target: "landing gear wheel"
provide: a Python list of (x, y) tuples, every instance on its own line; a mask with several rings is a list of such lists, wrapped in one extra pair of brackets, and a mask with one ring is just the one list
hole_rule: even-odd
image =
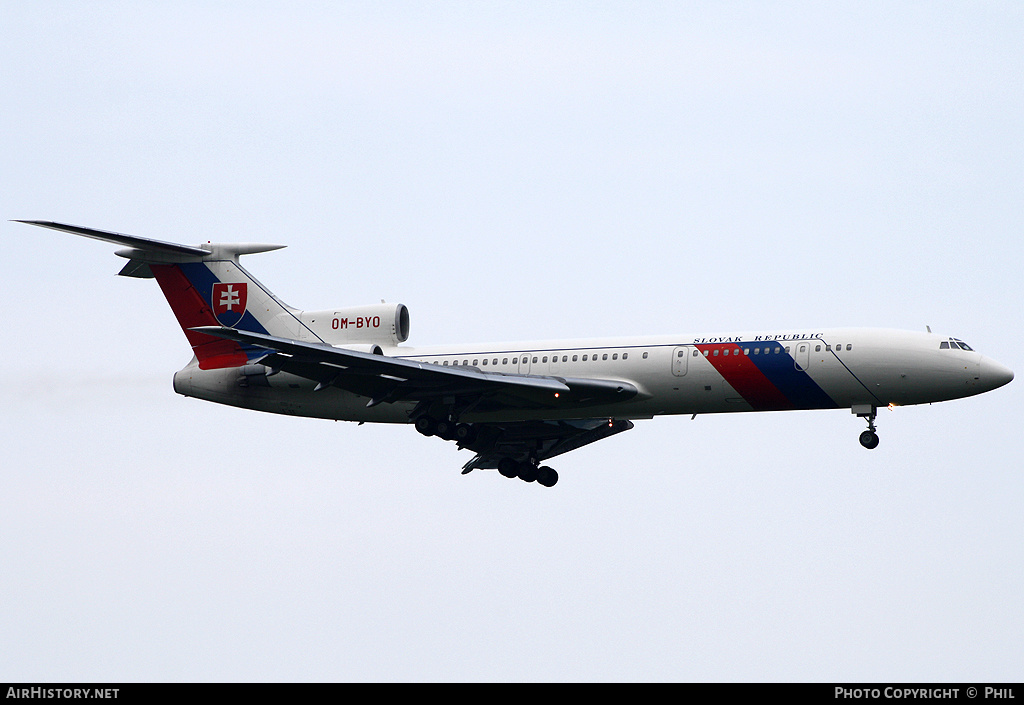
[(862, 446), (868, 449), (875, 449), (879, 444), (879, 437), (873, 430), (867, 430), (861, 433), (859, 439)]
[(879, 439), (876, 430), (875, 421), (877, 413), (877, 407), (870, 405), (854, 405), (852, 409), (858, 417), (866, 419), (868, 426), (867, 430), (860, 434), (859, 441), (864, 448), (869, 449), (873, 449), (877, 447), (879, 443)]
[(431, 436), (435, 434), (436, 430), (436, 422), (428, 416), (420, 416), (414, 423), (416, 430), (425, 436)]
[(517, 476), (518, 472), (518, 463), (512, 458), (507, 457), (501, 459), (498, 463), (498, 472), (503, 476), (507, 478), (513, 478)]
[(547, 487), (552, 487), (558, 482), (558, 473), (553, 468), (546, 466), (542, 466), (537, 469), (537, 477), (536, 477), (538, 484)]
[(526, 461), (519, 464), (517, 474), (520, 479), (528, 483), (536, 481), (538, 476), (538, 471), (536, 466), (532, 462)]
[(451, 440), (455, 438), (455, 423), (449, 419), (441, 419), (436, 422), (435, 433), (444, 440)]
[(458, 424), (455, 429), (455, 438), (459, 443), (464, 444), (470, 443), (474, 440), (476, 435), (475, 430), (470, 424)]

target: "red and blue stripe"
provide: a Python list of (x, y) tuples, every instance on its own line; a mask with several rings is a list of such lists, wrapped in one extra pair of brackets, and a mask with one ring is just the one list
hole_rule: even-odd
[[(793, 356), (787, 352), (784, 345), (777, 341), (706, 344), (695, 345), (723, 378), (755, 411), (838, 408), (838, 404), (815, 382), (805, 370), (799, 369)], [(755, 348), (759, 349), (758, 354), (753, 353)]]
[[(150, 265), (151, 270), (194, 351), (201, 369), (215, 369), (245, 365), (249, 360), (266, 354), (266, 350), (197, 332), (190, 329), (201, 326), (220, 326), (213, 312), (211, 297), (213, 285), (220, 281), (204, 263), (183, 263), (171, 265)], [(234, 327), (241, 330), (267, 334), (266, 329), (247, 311)]]

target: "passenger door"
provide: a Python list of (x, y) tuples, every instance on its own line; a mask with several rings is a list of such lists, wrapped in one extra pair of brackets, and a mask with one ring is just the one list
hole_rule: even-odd
[(813, 341), (795, 341), (793, 344), (793, 351), (792, 355), (795, 363), (795, 368), (799, 371), (805, 371), (809, 368), (810, 351), (811, 345)]
[(529, 374), (531, 367), (530, 359), (531, 353), (523, 353), (519, 356), (518, 371), (521, 374)]
[(678, 347), (673, 349), (672, 358), (672, 374), (678, 377), (685, 376), (688, 368), (688, 359), (693, 348), (687, 347)]

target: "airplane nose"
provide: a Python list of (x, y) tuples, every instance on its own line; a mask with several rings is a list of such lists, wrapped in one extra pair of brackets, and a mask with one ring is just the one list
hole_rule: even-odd
[(1014, 379), (1014, 374), (1012, 370), (993, 360), (983, 356), (980, 362), (980, 383), (985, 389), (985, 391), (992, 390), (1007, 384)]

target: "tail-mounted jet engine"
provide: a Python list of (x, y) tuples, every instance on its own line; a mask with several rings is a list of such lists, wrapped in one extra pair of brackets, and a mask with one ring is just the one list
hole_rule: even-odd
[(333, 345), (354, 349), (365, 350), (367, 345), (379, 345), (386, 348), (396, 346), (409, 338), (410, 319), (408, 309), (404, 304), (391, 304), (383, 303), (363, 306), (301, 313), (300, 320), (325, 342)]

